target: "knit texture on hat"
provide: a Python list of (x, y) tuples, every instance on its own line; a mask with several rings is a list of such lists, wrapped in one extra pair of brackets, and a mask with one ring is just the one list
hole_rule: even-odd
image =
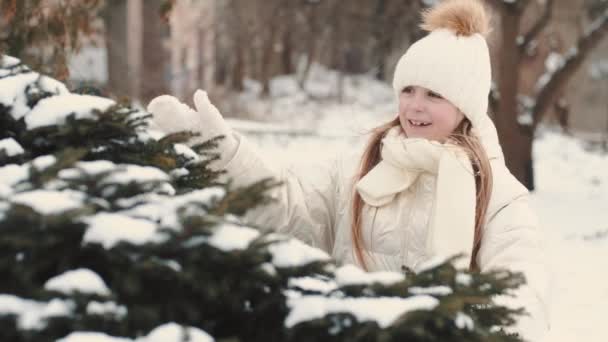
[(396, 67), (393, 82), (394, 91), (398, 96), (406, 86), (420, 86), (438, 93), (459, 108), (476, 128), (487, 118), (488, 99), (491, 83), (491, 68), (489, 51), (485, 38), (489, 28), (488, 17), (482, 4), (477, 0), (444, 0), (424, 14), (423, 28), (431, 31), (427, 36), (414, 43), (400, 59)]

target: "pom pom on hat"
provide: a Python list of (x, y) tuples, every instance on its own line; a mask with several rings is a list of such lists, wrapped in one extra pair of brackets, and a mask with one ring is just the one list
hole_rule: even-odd
[(476, 0), (445, 0), (434, 7), (423, 12), (423, 22), (421, 26), (422, 29), (430, 32), (441, 28), (448, 29), (458, 36), (470, 36), (477, 33), (485, 37), (490, 33), (490, 19), (481, 3)]
[(478, 0), (443, 0), (423, 14), (424, 22), (421, 27), (430, 32), (427, 36), (412, 44), (396, 65), (393, 83), (393, 87), (397, 97), (406, 86), (420, 86), (438, 93), (459, 108), (475, 127), (487, 120), (488, 99), (491, 83), (491, 68), (489, 51), (484, 35), (490, 31), (489, 18), (482, 3)]

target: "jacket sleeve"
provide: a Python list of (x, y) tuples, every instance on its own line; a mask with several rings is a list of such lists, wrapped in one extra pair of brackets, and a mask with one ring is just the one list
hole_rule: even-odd
[(266, 159), (258, 151), (246, 138), (234, 132), (239, 141), (239, 145), (235, 154), (225, 167), (226, 172), (224, 176), (235, 187), (246, 186), (263, 179), (271, 178), (283, 184), (270, 190), (269, 194), (274, 201), (264, 206), (258, 207), (248, 211), (244, 218), (245, 222), (295, 237), (310, 245), (330, 253), (333, 246), (334, 238), (333, 232), (338, 185), (336, 181), (336, 161), (329, 163), (321, 163), (305, 167), (301, 166), (297, 168), (270, 162), (270, 158)]
[(501, 297), (496, 299), (498, 303), (515, 308), (524, 308), (529, 315), (520, 317), (511, 331), (520, 333), (526, 341), (540, 341), (545, 336), (549, 329), (549, 306), (551, 295), (552, 273), (542, 251), (539, 227), (536, 217), (529, 206), (529, 196), (527, 192), (517, 197), (501, 208), (491, 217), (487, 223), (478, 257), (478, 262), (482, 271), (499, 268), (522, 272), (526, 278), (526, 284), (516, 290), (513, 297)]

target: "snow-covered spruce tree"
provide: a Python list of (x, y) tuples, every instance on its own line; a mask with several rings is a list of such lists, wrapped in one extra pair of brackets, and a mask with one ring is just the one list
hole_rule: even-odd
[(70, 93), (63, 84), (32, 71), (12, 57), (0, 57), (0, 306), (0, 341), (213, 341), (521, 341), (518, 337), (503, 332), (520, 312), (495, 305), (490, 298), (517, 288), (524, 279), (507, 271), (478, 274), (454, 268), (452, 260), (435, 262), (419, 273), (364, 272), (352, 266), (335, 267), (326, 254), (295, 240), (246, 225), (242, 216), (247, 210), (271, 200), (264, 194), (276, 185), (272, 179), (235, 189), (218, 181), (218, 173), (209, 170), (214, 140), (189, 149), (184, 143), (192, 136), (186, 132), (165, 136), (146, 127), (150, 115), (105, 98)]

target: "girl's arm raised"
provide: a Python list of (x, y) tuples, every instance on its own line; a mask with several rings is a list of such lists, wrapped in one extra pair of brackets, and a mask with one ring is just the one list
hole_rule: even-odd
[(333, 229), (335, 215), (338, 185), (335, 164), (323, 164), (308, 168), (306, 174), (283, 166), (276, 166), (268, 162), (247, 139), (231, 129), (227, 124), (215, 106), (211, 104), (205, 92), (198, 90), (194, 96), (196, 112), (172, 96), (164, 95), (152, 100), (148, 106), (148, 111), (152, 113), (156, 127), (166, 133), (187, 130), (196, 132), (201, 135), (188, 143), (194, 145), (219, 135), (225, 135), (218, 146), (221, 157), (210, 166), (226, 170), (225, 180), (230, 180), (232, 186), (237, 187), (250, 185), (258, 181), (271, 178), (283, 184), (270, 190), (269, 195), (274, 199), (273, 203), (249, 211), (245, 217), (245, 221), (262, 227), (269, 227), (278, 232), (293, 236), (311, 245), (331, 253), (334, 239)]

